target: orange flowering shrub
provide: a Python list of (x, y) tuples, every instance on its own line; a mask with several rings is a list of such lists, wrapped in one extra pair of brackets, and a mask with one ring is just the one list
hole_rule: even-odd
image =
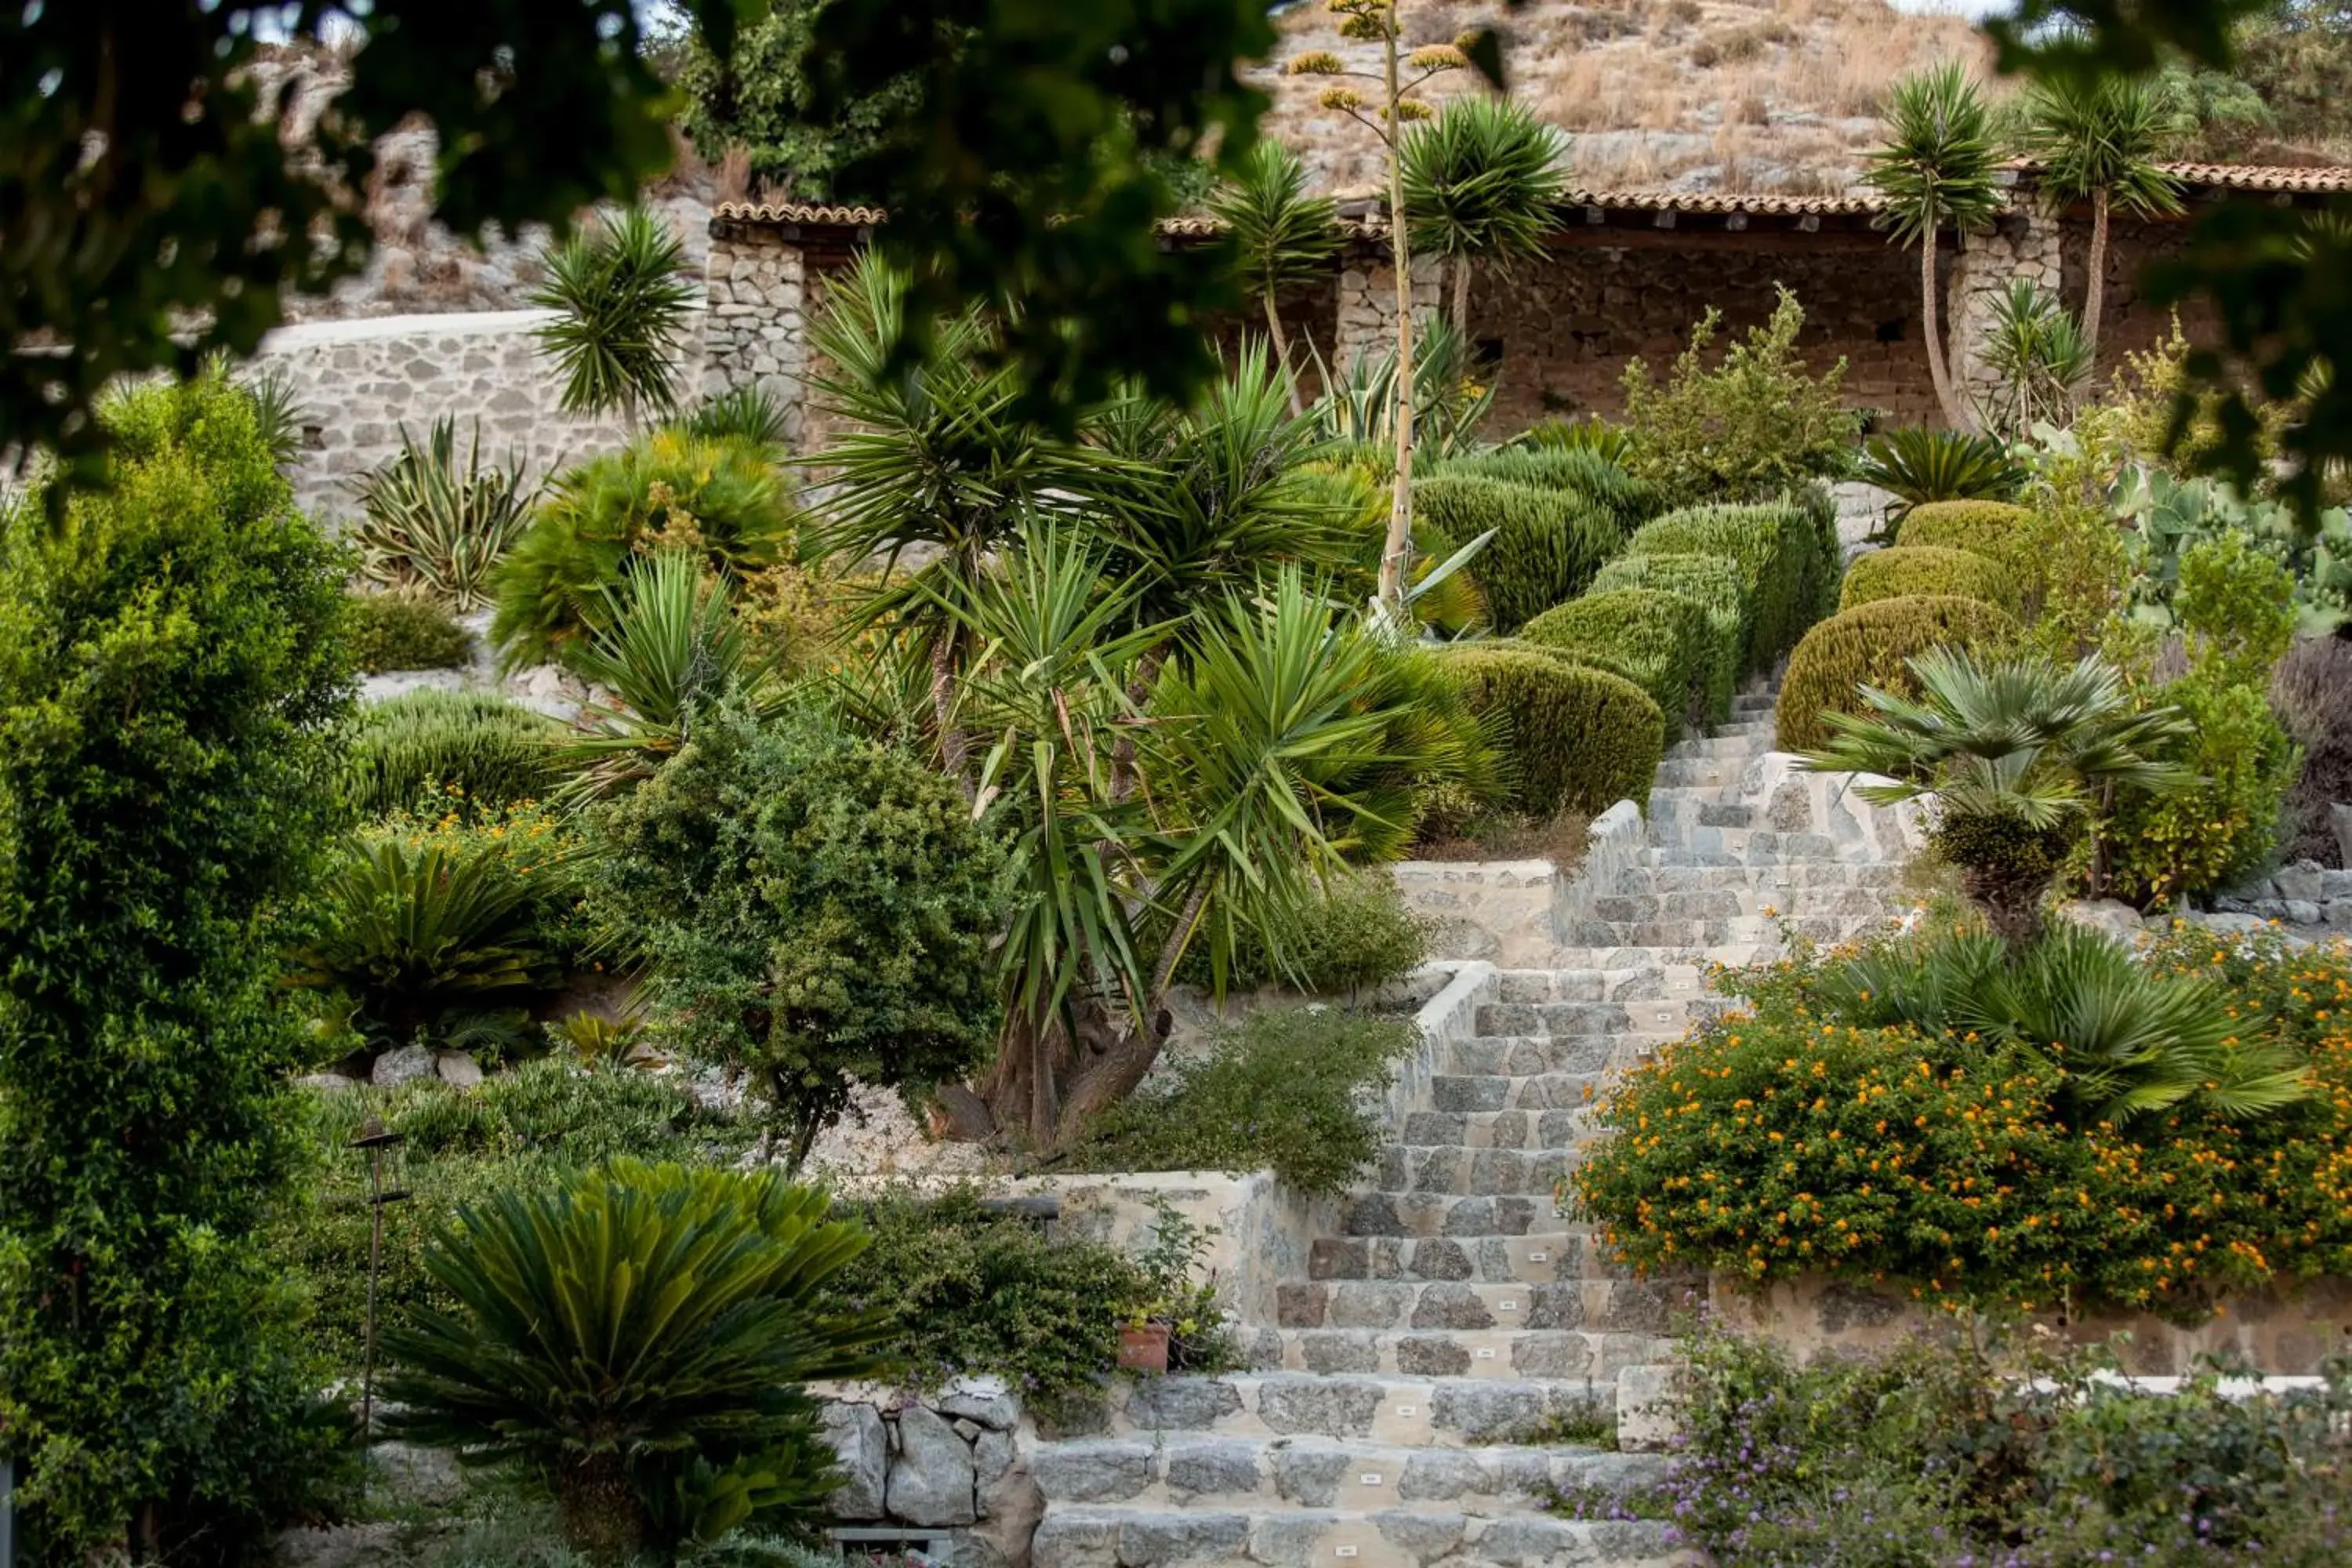
[(2281, 1278), (2352, 1273), (2352, 951), (2339, 945), (2294, 953), (2276, 939), (2221, 939), (2184, 926), (2148, 951), (2151, 973), (2215, 972), (2240, 1000), (2247, 1038), (2274, 1037), (2300, 1050), (2315, 1092), (2263, 1117), (2230, 1119), (2198, 1099), (2119, 1124), (2074, 1116), (2052, 1054), (1904, 1026), (1860, 1028), (1837, 1016), (1819, 992), (1822, 972), (1852, 952), (1811, 955), (1725, 976), (1718, 983), (1750, 1005), (1696, 1031), (1621, 1080), (1599, 1118), (1614, 1133), (1576, 1169), (1571, 1204), (1637, 1269), (1707, 1267), (1762, 1283), (1816, 1273), (1897, 1285), (1935, 1304), (2137, 1308), (2190, 1321), (2207, 1312), (2215, 1295)]

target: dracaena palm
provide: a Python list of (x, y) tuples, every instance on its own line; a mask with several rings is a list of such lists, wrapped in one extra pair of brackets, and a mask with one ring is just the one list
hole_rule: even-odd
[(640, 208), (605, 219), (596, 235), (577, 234), (544, 257), (548, 278), (530, 298), (557, 315), (535, 331), (542, 352), (553, 359), (564, 384), (559, 400), (567, 413), (621, 414), (634, 423), (647, 414), (667, 415), (677, 406), (677, 371), (689, 312), (698, 290), (687, 275), (681, 243), (662, 222)]
[(827, 1193), (791, 1184), (775, 1170), (742, 1172), (619, 1161), (541, 1190), (507, 1189), (463, 1209), (427, 1243), (423, 1268), (454, 1306), (417, 1309), (386, 1329), (388, 1427), (413, 1440), (459, 1449), (470, 1461), (516, 1460), (551, 1487), (571, 1543), (609, 1560), (712, 1534), (749, 1517), (789, 1526), (814, 1519), (834, 1477), (807, 1383), (870, 1374), (884, 1326), (878, 1311), (843, 1312), (823, 1295), (827, 1282), (866, 1245), (861, 1228), (830, 1219)]
[(1334, 201), (1309, 194), (1306, 167), (1286, 145), (1269, 137), (1255, 145), (1236, 173), (1212, 194), (1211, 212), (1223, 222), (1231, 237), (1238, 282), (1262, 305), (1275, 355), (1282, 369), (1292, 415), (1302, 412), (1301, 396), (1278, 302), (1285, 292), (1315, 280), (1341, 243)]
[(1451, 322), (1457, 332), (1468, 332), (1467, 302), (1473, 264), (1483, 258), (1503, 266), (1538, 256), (1556, 224), (1554, 205), (1565, 190), (1566, 137), (1556, 128), (1541, 121), (1517, 99), (1465, 93), (1450, 100), (1436, 120), (1415, 125), (1405, 133), (1401, 150), (1402, 174), (1412, 246), (1453, 265)]
[(2172, 216), (2183, 211), (2178, 181), (2158, 164), (2167, 151), (2196, 128), (2168, 79), (2101, 74), (2034, 78), (2026, 93), (2021, 131), (2022, 150), (2040, 163), (2040, 185), (2044, 197), (2059, 205), (2088, 200), (2093, 216), (2082, 332), (2085, 376), (2095, 368), (2102, 317), (2111, 209), (2143, 216)]
[(1922, 322), (1931, 379), (1945, 420), (1955, 430), (1971, 427), (1951, 381), (1938, 322), (1937, 238), (1947, 227), (1962, 236), (1990, 226), (2000, 210), (2001, 198), (1996, 179), (2000, 155), (1991, 114), (1979, 89), (1959, 63), (1952, 62), (1898, 80), (1888, 100), (1883, 143), (1870, 153), (1864, 179), (1885, 199), (1888, 224), (1899, 242), (1920, 247)]
[(2118, 789), (2166, 790), (2184, 786), (2191, 778), (2161, 753), (2188, 731), (2176, 709), (2139, 709), (2117, 671), (2094, 656), (2069, 667), (2038, 658), (1987, 663), (1961, 651), (1941, 647), (1908, 661), (1921, 694), (1916, 700), (1874, 688), (1862, 689), (1869, 713), (1823, 715), (1835, 735), (1830, 745), (1802, 758), (1808, 770), (1885, 775), (1856, 787), (1863, 798), (1883, 805), (1919, 799), (1931, 803), (1932, 838), (1999, 933), (2016, 945), (2039, 933), (2041, 899), (2100, 801)]

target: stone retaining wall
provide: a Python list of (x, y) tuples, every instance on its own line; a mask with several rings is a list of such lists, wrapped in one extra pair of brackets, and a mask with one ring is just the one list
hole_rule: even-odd
[(1045, 1501), (1030, 1472), (1034, 1434), (1024, 1424), (1020, 1403), (1001, 1379), (961, 1379), (940, 1392), (917, 1395), (900, 1390), (865, 1385), (832, 1388), (822, 1413), (823, 1435), (836, 1454), (845, 1479), (827, 1503), (833, 1523), (853, 1530), (898, 1530), (929, 1538), (934, 1559), (953, 1568), (1024, 1568)]
[(1545, 967), (1557, 948), (1570, 941), (1576, 923), (1591, 916), (1592, 900), (1616, 886), (1619, 874), (1633, 862), (1648, 836), (1641, 808), (1629, 799), (1617, 802), (1591, 824), (1583, 860), (1564, 871), (1549, 859), (1496, 861), (1406, 861), (1389, 868), (1407, 906), (1438, 923), (1432, 956), (1442, 961), (1482, 960), (1505, 967)]

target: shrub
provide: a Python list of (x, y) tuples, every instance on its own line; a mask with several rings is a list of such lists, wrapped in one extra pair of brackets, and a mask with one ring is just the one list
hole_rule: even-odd
[(1897, 544), (1906, 547), (1928, 546), (1969, 552), (1989, 559), (2007, 568), (2021, 564), (2032, 517), (2028, 507), (1995, 500), (1930, 501), (1915, 507), (1906, 514), (1897, 536)]
[(646, 554), (668, 544), (698, 548), (717, 573), (755, 572), (790, 555), (796, 519), (788, 494), (762, 448), (746, 439), (704, 439), (667, 428), (648, 433), (620, 451), (608, 453), (562, 475), (493, 578), (497, 606), (490, 635), (510, 665), (546, 661), (607, 624), (608, 591), (617, 589)]
[[(1407, 908), (1392, 879), (1377, 870), (1333, 879), (1300, 908), (1283, 910), (1274, 943), (1245, 932), (1232, 952), (1224, 984), (1238, 990), (1277, 983), (1309, 994), (1347, 997), (1407, 975), (1425, 959), (1432, 936), (1432, 924)], [(1176, 977), (1184, 984), (1207, 987), (1213, 981), (1208, 954), (1198, 946), (1189, 949)]]
[(1657, 386), (1642, 359), (1630, 360), (1624, 371), (1625, 424), (1633, 446), (1624, 466), (1633, 476), (1655, 484), (1665, 505), (1685, 506), (1713, 500), (1758, 501), (1818, 477), (1841, 477), (1850, 466), (1860, 417), (1843, 406), (1843, 359), (1821, 376), (1809, 375), (1794, 347), (1805, 316), (1794, 295), (1782, 288), (1771, 318), (1729, 348), (1713, 370), (1704, 364), (1721, 318), (1711, 307), (1696, 325), (1665, 386)]
[(642, 1547), (713, 1539), (741, 1524), (813, 1521), (836, 1475), (806, 1383), (870, 1374), (881, 1314), (826, 1310), (823, 1288), (866, 1243), (858, 1227), (830, 1219), (823, 1190), (789, 1186), (776, 1171), (720, 1171), (623, 1160), (540, 1190), (507, 1190), (467, 1207), (427, 1245), (425, 1269), (457, 1302), (453, 1311), (416, 1309), (386, 1329), (388, 1431), (414, 1440), (466, 1450), (469, 1458), (516, 1459), (551, 1487), (570, 1543), (615, 1559)]
[(506, 466), (482, 464), (478, 420), (462, 464), (456, 447), (454, 418), (436, 419), (421, 447), (403, 426), (400, 452), (359, 478), (351, 489), (362, 512), (349, 539), (361, 553), (361, 573), (367, 581), (386, 588), (419, 590), (466, 611), (479, 608), (489, 601), (491, 572), (527, 528), (536, 491), (526, 487), (523, 465), (510, 455)]
[(1858, 693), (1864, 684), (1910, 697), (1918, 692), (1907, 661), (1934, 647), (1949, 647), (1995, 652), (2018, 635), (2018, 622), (2004, 612), (1979, 600), (1949, 596), (1918, 596), (1880, 600), (1844, 611), (1809, 630), (1791, 654), (1776, 710), (1777, 745), (1781, 751), (1814, 751), (1831, 739), (1822, 715), (1832, 712), (1860, 714), (1867, 711)]
[(278, 1002), (265, 912), (299, 897), (332, 827), (340, 723), (349, 700), (340, 552), (297, 510), (247, 396), (215, 373), (184, 384), (148, 384), (109, 400), (101, 413), (115, 441), (108, 485), (62, 495), (56, 526), (40, 494), (0, 512), (0, 1421), (17, 1468), (19, 1541), (36, 1563), (76, 1563), (120, 1553), (134, 1539), (154, 1558), (233, 1553), (308, 1501), (342, 1436), (295, 1335), (294, 1307), (260, 1234), (285, 1191), (299, 1149), (287, 1077), (300, 1062), (299, 1033)]
[(1578, 419), (1549, 419), (1535, 424), (1515, 439), (1516, 444), (1541, 450), (1586, 450), (1621, 468), (1632, 450), (1632, 438), (1622, 427), (1596, 417)]
[(1963, 550), (1914, 545), (1865, 552), (1853, 562), (1845, 574), (1839, 609), (1843, 610), (1885, 599), (1912, 596), (1954, 596), (1976, 599), (2013, 613), (2017, 607), (2015, 591), (2005, 570), (1988, 557)]
[(346, 640), (355, 665), (362, 673), (462, 668), (471, 661), (472, 638), (445, 607), (428, 596), (408, 592), (352, 594), (347, 597)]
[(1465, 693), (1474, 712), (1502, 724), (1502, 742), (1514, 773), (1512, 807), (1546, 820), (1564, 809), (1595, 816), (1623, 797), (1645, 804), (1662, 752), (1664, 722), (1657, 704), (1630, 680), (1531, 647), (1482, 644), (1449, 649), (1443, 665)]
[(1706, 610), (1692, 599), (1655, 589), (1622, 589), (1590, 595), (1558, 606), (1527, 624), (1525, 641), (1580, 660), (1589, 654), (1604, 668), (1622, 668), (1658, 704), (1663, 716), (1662, 732), (1669, 742), (1688, 723), (1702, 723), (1718, 715), (1713, 705), (1718, 693), (1727, 701), (1729, 680), (1723, 676), (1720, 649)]
[(1259, 1012), (1217, 1037), (1206, 1053), (1176, 1062), (1165, 1077), (1095, 1119), (1059, 1168), (1129, 1172), (1212, 1169), (1235, 1173), (1270, 1167), (1284, 1182), (1308, 1193), (1335, 1194), (1376, 1157), (1386, 1134), (1384, 1119), (1372, 1097), (1389, 1086), (1396, 1060), (1418, 1041), (1411, 1021), (1315, 1008)]
[(1527, 446), (1499, 447), (1444, 461), (1431, 468), (1429, 477), (1476, 477), (1575, 493), (1601, 506), (1615, 520), (1621, 532), (1627, 532), (1662, 510), (1655, 488), (1627, 474), (1609, 455), (1590, 446)]
[(1495, 536), (1465, 568), (1484, 596), (1492, 626), (1506, 632), (1581, 591), (1622, 538), (1614, 521), (1603, 510), (1572, 491), (1545, 489), (1491, 479), (1439, 477), (1416, 482), (1413, 492), (1416, 512), (1449, 538), (1463, 544), (1493, 529)]
[(900, 1089), (913, 1103), (979, 1062), (993, 1040), (1001, 1014), (992, 952), (1004, 906), (1005, 847), (974, 817), (952, 782), (905, 752), (830, 733), (807, 721), (764, 725), (737, 708), (707, 714), (690, 743), (651, 779), (597, 818), (604, 848), (594, 868), (596, 907), (650, 966), (644, 991), (655, 1028), (696, 1057), (749, 1075), (796, 1166), (818, 1134), (845, 1113), (856, 1085)]
[(2333, 802), (2352, 802), (2352, 641), (2330, 636), (2298, 638), (2278, 667), (2269, 688), (2275, 711), (2304, 752), (2303, 766), (2286, 798), (2283, 857), (2288, 860), (2312, 858), (2332, 866), (2344, 863), (2328, 807)]
[(1906, 427), (1875, 437), (1868, 442), (1856, 477), (1895, 496), (1889, 518), (1896, 522), (1920, 504), (1954, 500), (2012, 500), (2023, 486), (2026, 475), (1997, 441), (1969, 432)]
[(1706, 612), (1714, 646), (1707, 712), (1717, 721), (1727, 714), (1730, 696), (1745, 669), (1745, 601), (1737, 563), (1723, 555), (1623, 555), (1605, 565), (1594, 579), (1593, 593), (1639, 587), (1669, 592), (1696, 603)]
[(1730, 559), (1739, 570), (1746, 616), (1744, 664), (1748, 670), (1768, 670), (1817, 617), (1815, 600), (1834, 573), (1834, 560), (1823, 561), (1819, 531), (1804, 508), (1780, 502), (1771, 505), (1697, 507), (1666, 514), (1638, 530), (1625, 547), (1627, 556), (1710, 554)]
[[(1635, 1268), (1724, 1268), (1758, 1286), (1806, 1274), (1894, 1283), (1923, 1301), (1956, 1310), (1998, 1304), (2030, 1310), (2142, 1309), (2189, 1321), (2205, 1315), (2215, 1294), (2336, 1272), (2352, 1260), (2352, 1211), (2341, 1200), (2352, 1166), (2346, 1139), (2352, 1041), (2339, 1002), (2352, 977), (2342, 950), (2305, 952), (2186, 931), (2158, 946), (2142, 978), (2200, 1008), (2239, 1009), (2217, 1049), (2285, 1052), (2309, 1064), (2312, 1091), (2261, 1115), (2247, 1115), (2201, 1092), (2118, 1123), (2084, 1121), (2070, 1103), (2069, 1053), (1978, 1026), (1963, 994), (1950, 996), (1947, 1026), (1936, 1028), (1847, 1011), (1843, 1001), (1871, 978), (1850, 974), (1843, 997), (1822, 983), (1851, 962), (1834, 954), (1739, 973), (1727, 987), (1748, 1003), (1624, 1076), (1598, 1118), (1614, 1135), (1584, 1158), (1573, 1178), (1580, 1212), (1604, 1225), (1610, 1244)], [(2070, 1030), (2122, 1023), (2087, 989), (2058, 1007)], [(2198, 1246), (2184, 1245), (2179, 1216), (2194, 1214)], [(2160, 994), (2133, 1004), (2146, 1013), (2172, 1005)]]
[(461, 799), (477, 807), (495, 807), (541, 797), (554, 782), (550, 746), (563, 731), (557, 722), (498, 695), (425, 690), (412, 692), (362, 710), (352, 731), (345, 773), (345, 795), (362, 817), (371, 819), (416, 805), (429, 795), (446, 805)]

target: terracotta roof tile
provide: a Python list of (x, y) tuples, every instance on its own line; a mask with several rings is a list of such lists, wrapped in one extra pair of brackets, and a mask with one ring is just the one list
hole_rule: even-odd
[(2315, 167), (2263, 166), (2199, 163), (2170, 163), (2162, 166), (2184, 184), (2209, 188), (2302, 194), (2325, 194), (2352, 192), (2352, 168), (2336, 166)]

